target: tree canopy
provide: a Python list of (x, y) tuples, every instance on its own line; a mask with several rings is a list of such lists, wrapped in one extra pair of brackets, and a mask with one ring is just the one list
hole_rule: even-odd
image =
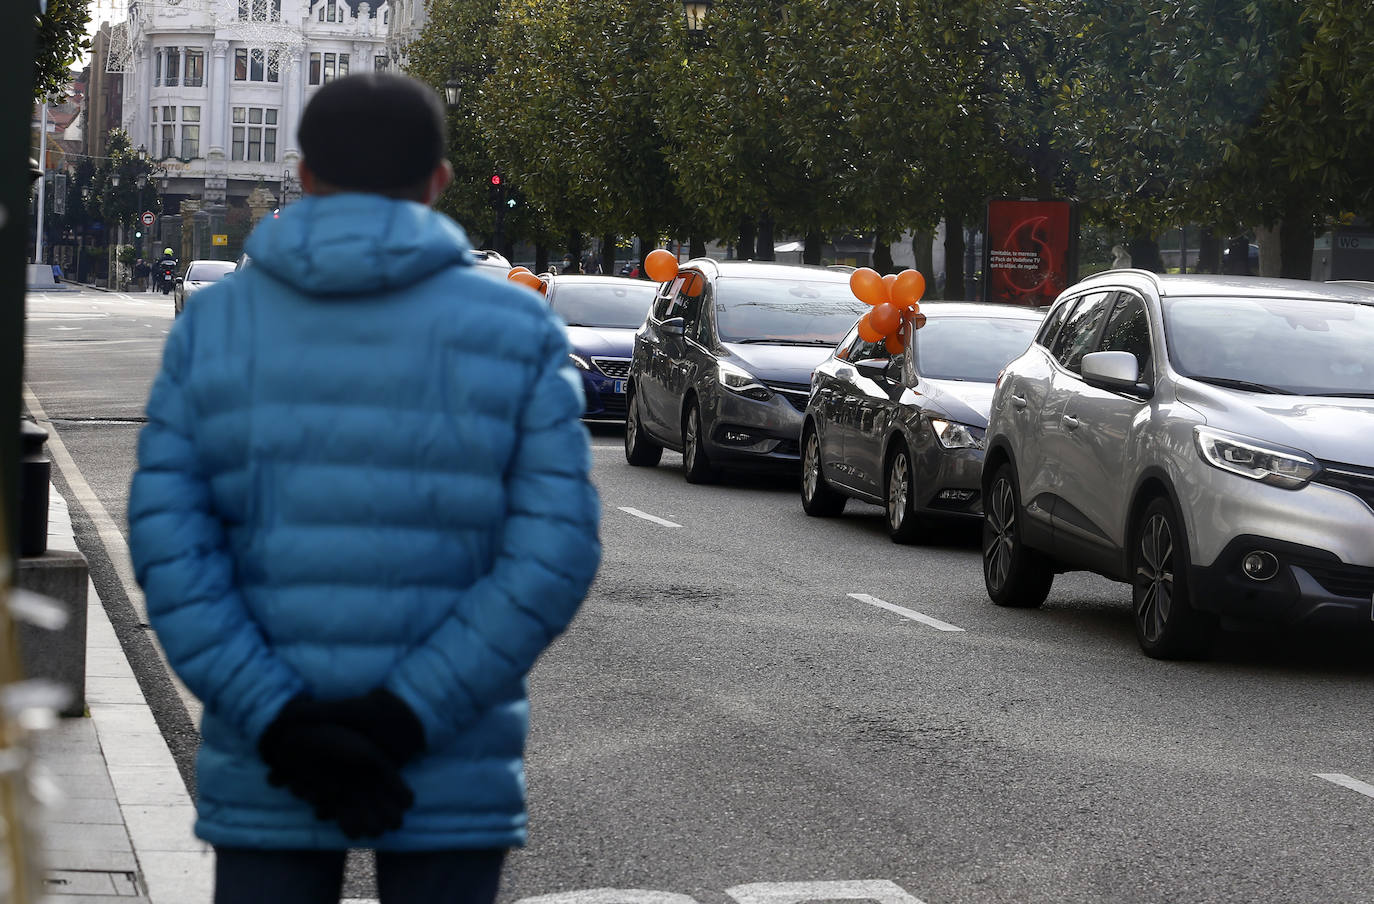
[(36, 31), (34, 94), (36, 101), (42, 102), (59, 96), (71, 81), (72, 74), (70, 68), (90, 46), (86, 30), (90, 17), (87, 0), (48, 0), (46, 12), (35, 12)]

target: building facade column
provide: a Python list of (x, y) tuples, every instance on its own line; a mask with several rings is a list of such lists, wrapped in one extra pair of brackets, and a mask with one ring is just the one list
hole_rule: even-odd
[(225, 156), (227, 137), (228, 103), (228, 81), (229, 73), (227, 59), (229, 41), (215, 40), (212, 45), (211, 79), (209, 97), (209, 106), (205, 118), (208, 128), (208, 145), (211, 153), (218, 152), (221, 157)]
[[(129, 86), (133, 92), (126, 92), (125, 107), (122, 126), (129, 135), (131, 145), (135, 150), (141, 145), (148, 145), (151, 133), (150, 126), (151, 97), (153, 84), (153, 68), (151, 62), (150, 41), (142, 39), (135, 45), (133, 55), (133, 77)], [(154, 147), (148, 146), (150, 155), (157, 151)], [(133, 103), (129, 104), (128, 97), (133, 97)]]
[(283, 91), (282, 127), (284, 132), (281, 144), (283, 149), (282, 160), (286, 162), (299, 157), (298, 136), (298, 124), (303, 111), (302, 69), (304, 53), (300, 48), (292, 48), (289, 52), (289, 65)]

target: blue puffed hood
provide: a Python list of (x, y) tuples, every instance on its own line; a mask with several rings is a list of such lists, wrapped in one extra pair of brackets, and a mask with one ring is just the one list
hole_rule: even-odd
[(471, 265), (470, 244), (462, 228), (446, 216), (416, 202), (394, 200), (377, 195), (352, 193), (327, 196), (309, 196), (282, 209), (277, 216), (263, 219), (244, 245), (254, 264), (302, 293), (313, 295), (363, 294), (394, 289), (414, 284), (449, 266)]

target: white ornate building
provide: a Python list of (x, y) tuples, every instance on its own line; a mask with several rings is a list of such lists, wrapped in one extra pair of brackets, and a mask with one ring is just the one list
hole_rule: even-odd
[(375, 6), (364, 0), (131, 0), (125, 38), (123, 125), (135, 147), (146, 146), (148, 157), (167, 171), (166, 200), (199, 201), (208, 205), (239, 204), (261, 185), (280, 199), (291, 199), (300, 191), (295, 178), (300, 155), (296, 131), (305, 104), (318, 87), (346, 74), (387, 67), (391, 8), (388, 0), (378, 0)]

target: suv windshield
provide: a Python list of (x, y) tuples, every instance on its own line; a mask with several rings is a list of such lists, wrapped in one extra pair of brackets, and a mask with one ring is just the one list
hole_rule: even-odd
[(1311, 396), (1369, 396), (1374, 393), (1374, 306), (1351, 302), (1276, 298), (1183, 298), (1163, 298), (1163, 315), (1170, 363), (1179, 374), (1232, 388)]
[(228, 273), (233, 272), (235, 268), (235, 262), (223, 261), (225, 262), (201, 263), (196, 263), (191, 266), (185, 280), (195, 282), (215, 282)]
[(1038, 320), (1002, 318), (942, 317), (931, 316), (920, 330), (915, 331), (915, 360), (917, 374), (930, 379), (994, 382), (998, 374), (1009, 362), (1027, 349), (1040, 324)]
[(653, 283), (625, 280), (623, 285), (575, 285), (564, 282), (556, 284), (550, 307), (570, 326), (636, 329), (642, 324), (656, 294), (657, 286)]
[(718, 335), (722, 342), (751, 342), (832, 346), (851, 329), (856, 318), (871, 309), (855, 297), (847, 282), (736, 278), (720, 278), (717, 283), (715, 299)]

